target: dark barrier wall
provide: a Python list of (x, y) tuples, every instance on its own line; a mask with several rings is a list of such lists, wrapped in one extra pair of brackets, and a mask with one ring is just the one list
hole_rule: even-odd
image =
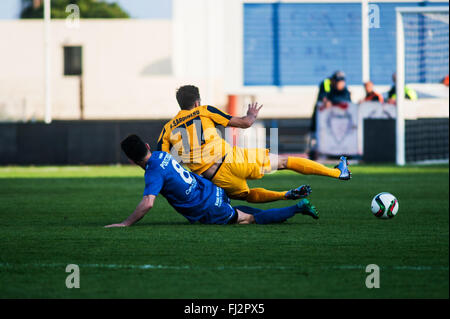
[(158, 136), (167, 120), (153, 120), (149, 121), (55, 121), (49, 125), (42, 123), (0, 123), (0, 165), (13, 164), (25, 165), (34, 164), (38, 165), (93, 164), (128, 163), (120, 148), (120, 141), (129, 134), (134, 133), (139, 135), (150, 144), (151, 148), (155, 149)]
[[(147, 120), (143, 121), (55, 121), (48, 125), (41, 123), (0, 123), (0, 165), (28, 165), (32, 164), (37, 165), (115, 164), (120, 163), (128, 163), (120, 148), (120, 141), (129, 134), (136, 133), (149, 143), (152, 149), (156, 149), (157, 140), (164, 125), (169, 120)], [(266, 119), (262, 121), (265, 127), (279, 127), (279, 152), (303, 153), (306, 148), (306, 141), (310, 120), (306, 119)]]
[(432, 160), (449, 159), (449, 118), (428, 118), (430, 119), (411, 120), (407, 120), (405, 124), (405, 151), (406, 161), (410, 162)]
[[(146, 120), (144, 121), (55, 121), (49, 125), (42, 123), (0, 123), (0, 165), (60, 165), (128, 163), (120, 148), (120, 141), (129, 134), (136, 133), (149, 143), (152, 149), (156, 149), (157, 138), (167, 120)], [(406, 136), (406, 161), (415, 161), (448, 158), (448, 119), (423, 119), (407, 121), (405, 126)], [(367, 119), (364, 123), (364, 154), (363, 158), (365, 162), (395, 162), (395, 120), (387, 120)], [(267, 128), (278, 127), (279, 153), (302, 153), (306, 151), (310, 119), (263, 119), (263, 125)], [(268, 138), (270, 131), (266, 130)], [(266, 143), (269, 147), (269, 139)]]
[(393, 119), (364, 119), (364, 130), (363, 134), (364, 138), (363, 160), (368, 163), (385, 162), (396, 162), (396, 121)]
[[(415, 162), (431, 160), (440, 160), (449, 158), (449, 118), (429, 118), (427, 119), (405, 120), (405, 158), (407, 162)], [(394, 119), (366, 119), (364, 122), (364, 151), (363, 160), (368, 163), (385, 162), (395, 162), (396, 158), (396, 125)]]

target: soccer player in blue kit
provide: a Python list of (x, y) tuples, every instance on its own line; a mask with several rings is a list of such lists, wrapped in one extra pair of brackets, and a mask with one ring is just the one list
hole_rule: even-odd
[[(231, 207), (229, 199), (223, 189), (215, 185), (210, 181), (200, 176), (186, 170), (168, 153), (159, 151), (151, 153), (149, 145), (145, 143), (136, 135), (130, 135), (121, 142), (121, 148), (130, 160), (145, 170), (145, 188), (142, 200), (131, 215), (121, 223), (108, 225), (104, 227), (124, 227), (133, 225), (141, 219), (153, 207), (156, 196), (161, 193), (175, 210), (186, 218), (192, 223), (199, 222), (205, 224), (259, 224), (280, 223), (297, 214), (309, 215), (315, 219), (319, 217), (316, 209), (307, 199), (303, 199), (293, 206), (263, 210), (246, 206)], [(305, 195), (309, 194), (309, 190)]]

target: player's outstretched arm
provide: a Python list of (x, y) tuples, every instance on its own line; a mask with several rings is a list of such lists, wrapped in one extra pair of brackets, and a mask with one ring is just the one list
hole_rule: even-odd
[(138, 205), (135, 210), (126, 220), (121, 223), (117, 224), (113, 224), (105, 226), (105, 228), (118, 227), (125, 227), (130, 226), (134, 224), (144, 217), (147, 212), (152, 208), (156, 197), (155, 195), (147, 195), (149, 196), (144, 196), (142, 200)]
[(259, 112), (263, 105), (259, 106), (257, 102), (256, 102), (249, 104), (248, 107), (247, 115), (243, 117), (232, 117), (229, 122), (228, 126), (240, 128), (248, 128), (252, 126), (256, 119)]

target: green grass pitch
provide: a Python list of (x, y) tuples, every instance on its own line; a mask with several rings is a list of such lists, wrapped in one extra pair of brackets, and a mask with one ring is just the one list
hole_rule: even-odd
[[(225, 226), (191, 225), (159, 196), (153, 210), (138, 224), (130, 228), (104, 229), (104, 225), (121, 221), (129, 215), (141, 198), (143, 187), (143, 170), (129, 166), (97, 167), (0, 167), (0, 298), (449, 298), (449, 166), (431, 166), (398, 168), (391, 166), (353, 166), (353, 179), (347, 182), (316, 176), (304, 176), (287, 172), (281, 172), (250, 182), (250, 186), (282, 190), (307, 183), (313, 187), (311, 198), (322, 214), (318, 222), (306, 216), (296, 216), (283, 224), (271, 225)], [(380, 220), (371, 215), (370, 206), (372, 197), (382, 191), (392, 192), (399, 200), (399, 213), (393, 220)], [(376, 263), (380, 268), (380, 289), (368, 289), (365, 285), (366, 275), (365, 266)], [(80, 268), (80, 289), (66, 289), (66, 264), (78, 264)], [(284, 206), (295, 202), (283, 201), (258, 205), (267, 208)]]

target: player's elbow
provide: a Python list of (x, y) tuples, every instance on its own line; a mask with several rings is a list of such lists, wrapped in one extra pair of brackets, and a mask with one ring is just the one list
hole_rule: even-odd
[(229, 126), (239, 128), (245, 129), (251, 127), (253, 123), (250, 118), (244, 117), (240, 118), (236, 117), (234, 117), (230, 120), (229, 125)]
[(253, 125), (253, 121), (252, 121), (249, 119), (245, 119), (243, 124), (242, 128), (246, 129), (251, 127)]
[(146, 197), (141, 203), (142, 210), (146, 212), (153, 208), (154, 201), (155, 200), (149, 197)]
[(153, 207), (153, 203), (149, 204), (151, 203), (147, 204), (144, 206), (145, 211), (148, 211), (152, 209)]

